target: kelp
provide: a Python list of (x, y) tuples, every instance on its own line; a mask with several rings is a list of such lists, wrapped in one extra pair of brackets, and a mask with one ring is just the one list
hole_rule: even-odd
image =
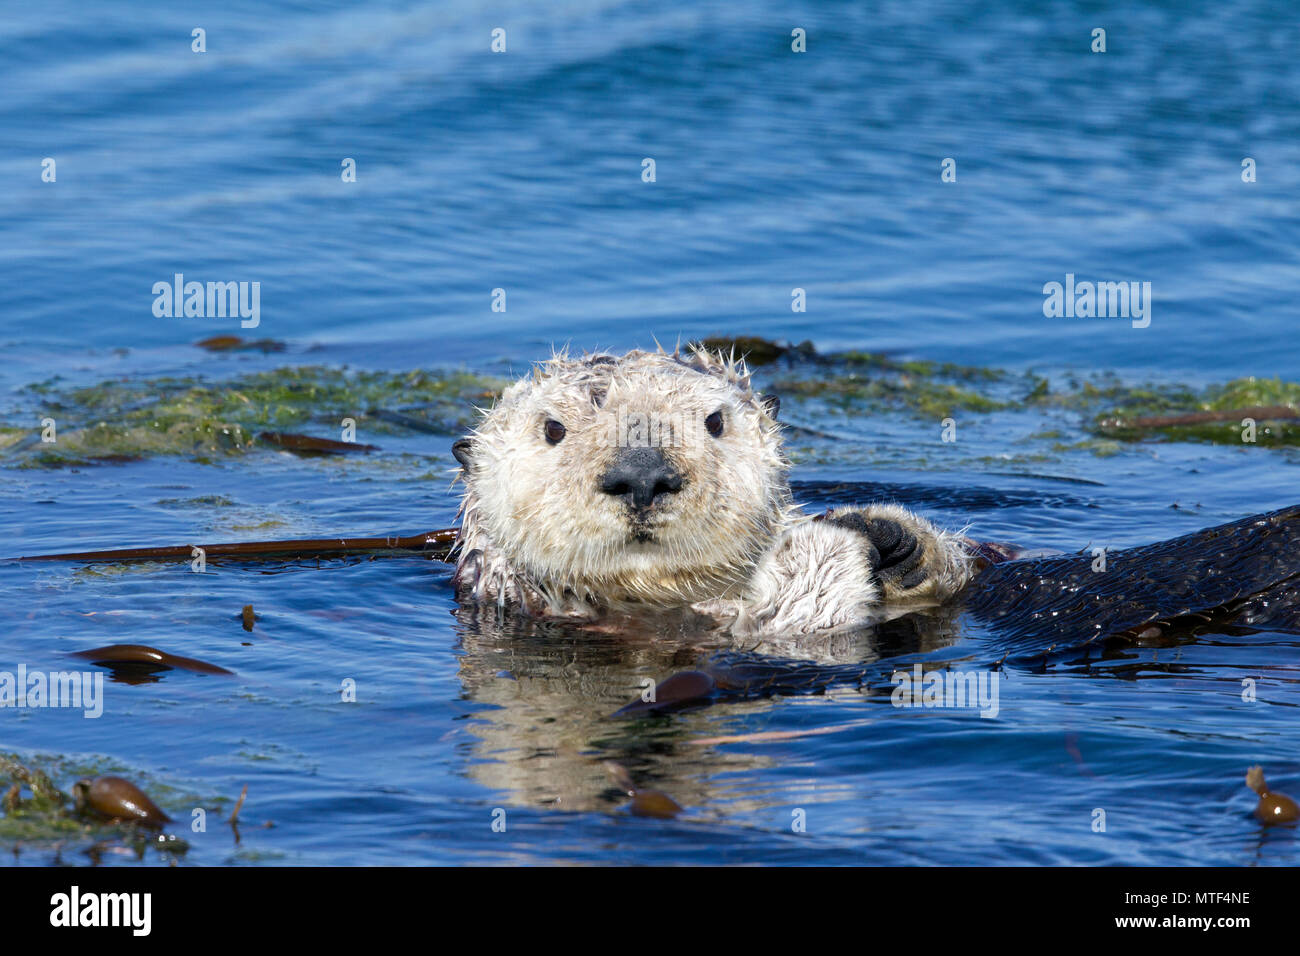
[[(299, 443), (331, 451), (379, 451), (367, 440), (377, 435), (457, 436), (476, 423), (475, 407), (489, 405), (507, 383), (500, 378), (464, 370), (374, 371), (307, 365), (256, 371), (220, 381), (192, 375), (113, 379), (91, 386), (68, 386), (58, 377), (27, 386), (17, 394), (28, 409), (0, 423), (0, 460), (23, 468), (125, 463), (158, 456), (184, 456), (202, 462), (237, 457), (278, 443), (274, 436), (289, 434)], [(820, 353), (808, 342), (787, 344), (752, 336), (714, 336), (699, 344), (744, 355), (755, 368), (756, 385), (783, 398), (794, 437), (814, 439), (798, 457), (816, 461), (827, 453), (817, 449), (835, 440), (836, 421), (881, 416), (937, 423), (951, 416), (964, 422), (999, 413), (1066, 413), (1077, 417), (1077, 435), (1059, 434), (1038, 450), (1012, 449), (1020, 456), (1077, 450), (1110, 456), (1133, 442), (1184, 441), (1275, 446), (1300, 444), (1300, 383), (1251, 376), (1199, 389), (1180, 383), (1128, 382), (1109, 372), (1054, 377), (858, 350)], [(53, 443), (38, 425), (23, 427), (19, 419), (54, 420)], [(342, 431), (345, 418), (356, 424), (357, 445), (347, 445)], [(1020, 446), (1041, 444), (1043, 430), (1010, 440)], [(372, 454), (369, 467), (393, 457)], [(1059, 433), (1063, 424), (1058, 414), (1051, 429)], [(830, 433), (813, 428), (825, 422)]]
[(498, 379), (465, 371), (354, 371), (316, 366), (293, 366), (251, 373), (221, 382), (196, 376), (113, 379), (91, 386), (60, 388), (56, 379), (29, 386), (21, 392), (35, 407), (39, 420), (54, 420), (53, 442), (43, 441), (39, 429), (20, 430), (10, 425), (0, 432), (0, 449), (9, 448), (21, 463), (46, 467), (130, 461), (145, 457), (179, 455), (204, 460), (242, 455), (270, 439), (258, 440), (259, 431), (274, 434), (311, 425), (322, 440), (333, 441), (341, 432), (343, 419), (350, 418), (367, 434), (412, 431), (382, 414), (388, 409), (441, 435), (456, 435), (474, 423), (474, 405), (489, 404), (505, 383)]
[[(115, 823), (95, 818), (79, 810), (71, 792), (66, 792), (53, 783), (56, 777), (68, 779), (70, 790), (78, 778), (91, 778), (122, 769), (107, 762), (72, 761), (62, 758), (43, 758), (39, 761), (23, 760), (16, 754), (0, 753), (0, 846), (11, 848), (15, 854), (32, 850), (54, 851), (56, 855), (71, 850), (79, 850), (93, 857), (115, 846), (140, 858), (150, 845), (162, 854), (185, 854), (189, 843), (170, 833), (162, 838), (131, 823)], [(201, 801), (193, 795), (158, 783), (151, 783), (149, 790), (162, 802), (179, 806), (219, 807), (226, 802), (224, 798)]]
[(1129, 396), (1123, 404), (1098, 414), (1093, 424), (1094, 431), (1115, 438), (1134, 440), (1154, 437), (1174, 441), (1202, 441), (1226, 444), (1300, 445), (1300, 384), (1274, 379), (1247, 377), (1210, 387), (1181, 401), (1171, 401), (1164, 397)]

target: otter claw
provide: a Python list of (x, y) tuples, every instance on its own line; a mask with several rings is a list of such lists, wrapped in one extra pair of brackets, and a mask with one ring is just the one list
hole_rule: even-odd
[(479, 549), (473, 549), (462, 556), (453, 577), (453, 585), (458, 588), (472, 589), (476, 587), (482, 575), (483, 559), (483, 552)]
[(923, 565), (925, 550), (917, 536), (898, 522), (890, 519), (876, 518), (867, 522), (872, 528), (866, 533), (880, 553), (879, 573), (884, 580), (896, 580), (903, 588), (912, 588), (923, 582), (927, 575)]
[(898, 521), (882, 517), (867, 518), (859, 511), (827, 516), (827, 521), (860, 533), (868, 540), (872, 549), (873, 568), (883, 583), (895, 584), (904, 589), (914, 588), (926, 580), (927, 572), (924, 564), (925, 550), (917, 536)]

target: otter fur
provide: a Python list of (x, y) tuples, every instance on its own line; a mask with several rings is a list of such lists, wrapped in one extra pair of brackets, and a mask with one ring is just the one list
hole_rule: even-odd
[(920, 606), (939, 604), (963, 589), (975, 570), (968, 541), (894, 504), (873, 504), (810, 516), (792, 499), (775, 398), (756, 393), (743, 360), (697, 347), (684, 352), (634, 351), (623, 354), (555, 355), (505, 391), (470, 436), (452, 446), (464, 482), (454, 580), (462, 602), (512, 607), (537, 616), (592, 619), (608, 614), (672, 608), (701, 612), (739, 637), (812, 634), (859, 626)]

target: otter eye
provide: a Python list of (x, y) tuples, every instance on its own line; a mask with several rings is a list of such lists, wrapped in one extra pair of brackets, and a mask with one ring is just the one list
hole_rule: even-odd
[(547, 441), (553, 445), (557, 444), (566, 436), (566, 430), (563, 424), (558, 421), (552, 419), (546, 421), (544, 425), (544, 434)]
[(704, 423), (709, 434), (716, 438), (722, 436), (724, 425), (723, 417), (721, 411), (716, 411), (706, 417)]

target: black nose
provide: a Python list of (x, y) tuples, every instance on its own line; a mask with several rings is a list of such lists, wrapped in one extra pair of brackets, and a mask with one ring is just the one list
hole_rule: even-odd
[(661, 495), (676, 493), (682, 486), (682, 476), (671, 465), (659, 449), (651, 447), (624, 448), (612, 466), (601, 478), (600, 488), (604, 493), (625, 498), (637, 509), (647, 509)]

